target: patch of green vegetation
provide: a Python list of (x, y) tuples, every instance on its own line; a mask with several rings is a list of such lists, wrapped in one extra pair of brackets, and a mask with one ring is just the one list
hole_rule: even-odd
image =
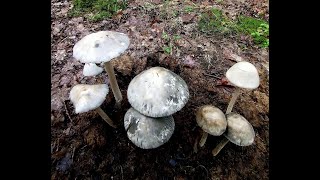
[(214, 34), (219, 33), (224, 35), (227, 34), (235, 34), (237, 35), (242, 34), (251, 35), (255, 43), (262, 47), (269, 47), (269, 23), (263, 20), (250, 17), (243, 16), (239, 16), (236, 21), (233, 21), (223, 14), (221, 10), (213, 8), (211, 11), (201, 14), (200, 20), (198, 24), (199, 26), (199, 30), (207, 34)]
[(192, 6), (186, 6), (184, 9), (185, 12), (189, 13), (194, 11), (194, 7)]
[(74, 6), (72, 10), (70, 11), (69, 15), (74, 17), (75, 16), (79, 16), (88, 13), (92, 13), (89, 17), (89, 19), (93, 21), (97, 21), (101, 20), (105, 18), (109, 18), (111, 17), (120, 10), (124, 10), (127, 6), (126, 1), (110, 0), (73, 0), (73, 4)]
[(170, 35), (164, 31), (163, 30), (162, 37), (163, 41), (164, 39), (166, 45), (162, 47), (163, 51), (168, 54), (172, 54), (174, 48), (175, 48), (174, 44), (175, 44), (177, 40), (181, 39), (181, 36), (177, 34), (171, 35)]

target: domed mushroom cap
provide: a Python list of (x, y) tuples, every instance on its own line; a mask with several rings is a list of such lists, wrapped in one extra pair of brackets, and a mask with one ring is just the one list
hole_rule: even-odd
[(161, 67), (154, 67), (140, 73), (140, 74), (133, 78), (128, 87), (127, 93), (129, 104), (130, 102), (131, 106), (141, 113), (147, 116), (154, 117), (160, 117), (167, 116), (171, 115), (180, 110), (184, 107), (187, 102), (189, 98), (189, 91), (186, 83), (181, 77), (169, 70)]
[(252, 126), (244, 117), (239, 114), (235, 113), (231, 113), (226, 115), (227, 117), (227, 124), (228, 122), (227, 129), (227, 133), (224, 134), (227, 139), (233, 143), (240, 146), (247, 146), (252, 144), (254, 140), (255, 136), (255, 134), (254, 130)]
[(79, 41), (77, 42), (73, 48), (73, 57), (83, 63), (94, 63), (107, 62), (123, 53), (128, 47), (130, 42), (129, 38), (126, 34), (118, 32), (110, 31), (100, 31), (95, 33), (90, 34), (84, 37)]
[(127, 131), (127, 135), (130, 140), (137, 146), (143, 149), (151, 149), (156, 148), (162, 145), (168, 141), (171, 137), (174, 131), (175, 124), (172, 116), (163, 117), (157, 118), (148, 117), (138, 112), (138, 111), (131, 107), (126, 113), (124, 119), (124, 126)]
[(226, 118), (223, 112), (218, 108), (214, 106), (210, 105), (204, 105), (199, 108), (196, 113), (196, 119), (199, 126), (206, 132), (210, 134), (215, 136), (219, 136), (225, 132), (227, 127), (227, 123)]
[(104, 101), (109, 91), (107, 84), (88, 85), (86, 84), (79, 84), (77, 85), (76, 85), (71, 89), (69, 97), (75, 108), (75, 112), (78, 113), (88, 112), (89, 111), (98, 108)]
[(87, 63), (84, 65), (83, 74), (85, 76), (95, 76), (99, 74), (103, 71), (103, 68), (102, 68), (98, 66), (94, 63)]
[(230, 67), (226, 73), (226, 78), (233, 84), (238, 87), (243, 88), (250, 89), (254, 89), (258, 87), (260, 82), (258, 72), (254, 65), (248, 62), (242, 61), (235, 64), (231, 67)]

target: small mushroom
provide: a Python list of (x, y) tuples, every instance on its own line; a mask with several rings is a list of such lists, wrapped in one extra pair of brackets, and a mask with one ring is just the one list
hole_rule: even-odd
[(230, 113), (226, 115), (227, 117), (227, 129), (223, 139), (213, 150), (212, 152), (213, 156), (216, 156), (226, 144), (230, 141), (235, 144), (239, 146), (248, 146), (252, 144), (254, 142), (255, 134), (254, 130), (252, 126), (244, 117), (239, 114), (235, 113)]
[(77, 85), (76, 85), (71, 89), (69, 97), (75, 108), (75, 113), (83, 113), (95, 109), (98, 114), (111, 126), (115, 128), (117, 128), (116, 127), (113, 122), (108, 116), (100, 107), (100, 105), (104, 102), (105, 98), (109, 91), (107, 84), (88, 85), (86, 84), (79, 84)]
[(134, 108), (142, 114), (152, 117), (162, 117), (171, 115), (180, 110), (184, 107), (187, 102), (189, 98), (189, 92), (188, 87), (184, 80), (181, 77), (169, 70), (161, 67), (153, 67), (149, 69), (142, 72), (133, 78), (128, 87), (127, 93), (129, 104)]
[(162, 145), (168, 141), (171, 137), (174, 131), (175, 125), (173, 117), (171, 116), (156, 118), (149, 117), (142, 114), (138, 112), (138, 111), (131, 107), (126, 113), (124, 119), (124, 125), (127, 132), (128, 138), (138, 147), (144, 149), (151, 149), (156, 148)]
[(103, 68), (102, 68), (98, 66), (94, 63), (87, 63), (84, 65), (83, 74), (85, 76), (95, 76), (99, 74), (103, 71)]
[(258, 87), (259, 85), (259, 75), (257, 70), (254, 65), (248, 62), (242, 61), (235, 64), (231, 67), (230, 67), (226, 73), (226, 77), (230, 83), (236, 86), (236, 88), (232, 95), (232, 97), (228, 105), (226, 113), (227, 114), (231, 112), (236, 101), (236, 100), (240, 94), (240, 88), (249, 89), (254, 89)]
[(199, 142), (200, 147), (204, 146), (205, 143), (207, 138), (208, 134), (216, 136), (218, 136), (222, 135), (225, 131), (227, 127), (227, 123), (226, 118), (223, 112), (218, 108), (212, 105), (206, 105), (202, 106), (197, 110), (196, 115), (197, 124), (201, 127), (203, 131), (202, 136)]
[(117, 107), (121, 103), (122, 99), (122, 95), (120, 90), (114, 73), (114, 69), (110, 61), (115, 58), (121, 55), (128, 47), (130, 42), (129, 38), (126, 34), (118, 32), (110, 31), (101, 31), (94, 33), (90, 34), (84, 37), (78, 42), (77, 42), (73, 48), (73, 57), (83, 63), (99, 63), (104, 62), (104, 66), (110, 80), (110, 85), (116, 101)]

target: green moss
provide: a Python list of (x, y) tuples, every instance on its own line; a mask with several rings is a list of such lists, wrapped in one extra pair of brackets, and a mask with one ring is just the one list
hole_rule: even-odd
[(93, 14), (89, 16), (89, 19), (94, 21), (98, 21), (103, 19), (112, 17), (116, 12), (127, 7), (126, 1), (110, 0), (73, 0), (73, 4), (74, 6), (72, 10), (70, 11), (69, 15), (72, 16), (78, 16), (83, 15), (88, 13), (92, 13)]

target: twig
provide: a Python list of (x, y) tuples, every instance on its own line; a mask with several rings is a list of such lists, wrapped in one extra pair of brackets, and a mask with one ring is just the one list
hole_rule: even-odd
[(203, 75), (216, 78), (220, 80), (221, 80), (221, 77), (215, 76), (217, 75), (203, 73)]
[(199, 165), (195, 168), (200, 167), (201, 167), (205, 169), (207, 178), (205, 179), (208, 179), (208, 173), (209, 175), (208, 171), (205, 166), (201, 165)]
[(70, 115), (66, 105), (65, 100), (63, 101), (65, 110), (67, 115), (71, 122), (73, 122), (73, 120)]
[(120, 164), (121, 175), (121, 179), (123, 180), (123, 170), (121, 165)]

